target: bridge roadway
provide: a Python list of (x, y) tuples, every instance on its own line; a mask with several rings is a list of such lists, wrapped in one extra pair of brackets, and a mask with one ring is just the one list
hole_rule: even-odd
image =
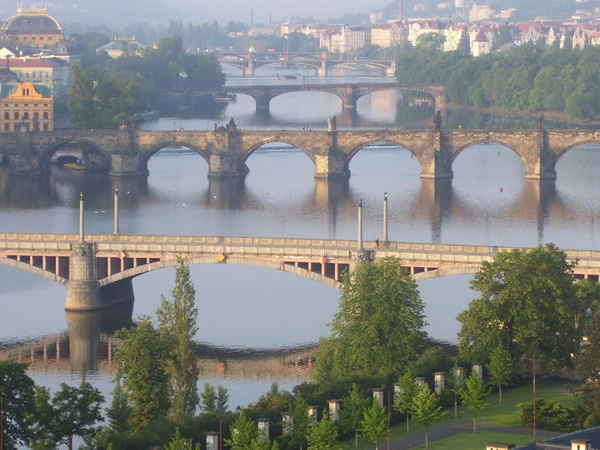
[(535, 180), (556, 179), (556, 162), (573, 147), (589, 143), (600, 144), (600, 130), (545, 130), (541, 127), (533, 130), (442, 130), (437, 126), (427, 130), (372, 129), (368, 130), (337, 130), (332, 120), (328, 130), (305, 131), (301, 130), (240, 130), (232, 119), (228, 125), (216, 131), (202, 131), (174, 130), (148, 131), (133, 129), (124, 124), (119, 130), (73, 130), (46, 132), (0, 133), (0, 152), (8, 164), (8, 171), (10, 175), (36, 176), (49, 173), (51, 157), (61, 148), (80, 147), (84, 165), (91, 170), (105, 170), (116, 177), (143, 176), (148, 175), (148, 161), (157, 152), (167, 146), (185, 146), (196, 152), (205, 159), (209, 167), (208, 176), (218, 178), (243, 177), (248, 173), (247, 160), (262, 145), (274, 142), (289, 144), (303, 151), (315, 166), (314, 177), (327, 179), (350, 177), (350, 161), (362, 149), (376, 143), (389, 143), (406, 148), (421, 165), (421, 178), (439, 179), (452, 179), (452, 164), (464, 149), (476, 144), (496, 144), (505, 146), (519, 155), (525, 169), (525, 178)]
[(338, 66), (362, 66), (375, 67), (384, 71), (385, 75), (391, 77), (395, 76), (396, 68), (396, 63), (394, 59), (386, 60), (351, 60), (333, 57), (326, 53), (300, 53), (296, 54), (280, 53), (271, 54), (245, 53), (240, 53), (231, 52), (217, 54), (218, 62), (223, 65), (230, 65), (238, 68), (242, 70), (245, 77), (254, 77), (256, 69), (269, 65), (281, 65), (285, 70), (292, 66), (301, 66), (316, 70), (317, 76), (322, 77), (328, 76), (328, 71), (331, 67)]
[(388, 83), (351, 83), (329, 84), (287, 84), (251, 86), (225, 86), (221, 88), (207, 89), (165, 90), (158, 92), (162, 96), (173, 96), (180, 102), (194, 102), (195, 98), (218, 93), (231, 93), (248, 95), (255, 100), (257, 110), (269, 110), (270, 101), (277, 96), (293, 92), (325, 92), (335, 95), (341, 99), (343, 109), (355, 109), (358, 99), (362, 96), (381, 91), (409, 91), (425, 93), (433, 97), (436, 109), (445, 113), (449, 102), (444, 84), (404, 84), (392, 82)]
[[(98, 234), (85, 236), (86, 242), (80, 244), (78, 235), (52, 234), (0, 233), (0, 263), (31, 272), (67, 286), (66, 310), (94, 310), (133, 297), (132, 278), (154, 270), (176, 266), (178, 256), (184, 257), (189, 264), (246, 264), (284, 271), (298, 275), (338, 288), (344, 272), (364, 260), (378, 260), (390, 256), (397, 257), (417, 280), (457, 274), (474, 273), (478, 271), (483, 261), (491, 261), (498, 252), (512, 249), (507, 247), (399, 242), (379, 243), (367, 240), (360, 249), (357, 241), (326, 239), (221, 236), (178, 236)], [(578, 250), (565, 250), (569, 259), (579, 261), (574, 273), (578, 278), (600, 279), (600, 251)]]

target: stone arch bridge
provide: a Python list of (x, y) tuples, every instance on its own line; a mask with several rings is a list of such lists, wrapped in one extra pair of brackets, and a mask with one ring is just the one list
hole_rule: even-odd
[(383, 129), (359, 130), (337, 130), (332, 123), (328, 131), (240, 130), (232, 120), (228, 126), (215, 131), (189, 131), (185, 130), (151, 131), (136, 130), (125, 127), (119, 130), (0, 133), (0, 152), (9, 165), (9, 173), (13, 175), (40, 175), (49, 171), (50, 157), (63, 146), (78, 146), (82, 149), (84, 163), (89, 169), (106, 168), (112, 176), (144, 176), (148, 174), (147, 163), (154, 154), (166, 146), (185, 146), (195, 151), (206, 160), (209, 168), (208, 177), (242, 177), (248, 172), (246, 161), (256, 149), (265, 144), (275, 142), (285, 143), (299, 148), (315, 164), (314, 176), (320, 178), (350, 177), (349, 163), (362, 148), (375, 143), (389, 143), (405, 147), (421, 163), (421, 178), (448, 179), (453, 177), (452, 164), (463, 150), (475, 144), (499, 144), (513, 150), (523, 162), (527, 180), (556, 179), (555, 165), (559, 158), (572, 148), (587, 143), (600, 143), (600, 130), (443, 130), (434, 127), (428, 130), (405, 130)]
[(448, 107), (448, 99), (445, 84), (412, 84), (390, 83), (346, 83), (342, 84), (294, 84), (263, 86), (226, 86), (216, 89), (171, 90), (161, 91), (160, 96), (173, 96), (181, 100), (193, 100), (194, 98), (222, 92), (248, 95), (255, 100), (257, 110), (269, 110), (270, 101), (277, 96), (293, 92), (323, 92), (335, 95), (341, 99), (343, 109), (355, 109), (358, 99), (363, 96), (376, 92), (393, 90), (398, 91), (408, 91), (424, 93), (433, 97), (436, 110), (446, 111)]
[[(367, 241), (359, 247), (358, 241), (344, 240), (259, 237), (121, 235), (115, 234), (88, 235), (85, 242), (81, 242), (78, 235), (54, 234), (0, 233), (0, 263), (30, 272), (67, 286), (66, 309), (78, 311), (94, 310), (133, 298), (132, 278), (148, 272), (178, 265), (178, 257), (184, 257), (190, 264), (246, 264), (289, 272), (338, 288), (344, 272), (364, 260), (377, 260), (391, 256), (399, 258), (402, 264), (418, 279), (477, 272), (483, 261), (492, 261), (496, 254), (509, 248), (486, 246)], [(570, 260), (577, 260), (576, 277), (599, 279), (600, 273), (600, 251), (564, 250)]]

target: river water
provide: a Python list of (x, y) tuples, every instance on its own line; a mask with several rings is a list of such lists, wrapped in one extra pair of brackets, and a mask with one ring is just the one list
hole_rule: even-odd
[[(600, 249), (598, 218), (600, 211), (600, 147), (588, 144), (569, 151), (558, 163), (556, 183), (525, 182), (523, 165), (515, 153), (499, 145), (476, 145), (465, 150), (455, 161), (453, 181), (439, 184), (419, 179), (420, 166), (407, 150), (382, 143), (362, 150), (351, 162), (351, 178), (346, 181), (314, 180), (314, 166), (306, 155), (286, 145), (274, 143), (257, 150), (248, 160), (249, 173), (243, 182), (208, 180), (206, 161), (186, 148), (167, 148), (150, 159), (148, 180), (112, 180), (107, 176), (54, 168), (48, 180), (14, 179), (0, 172), (0, 226), (2, 231), (77, 233), (79, 191), (86, 192), (86, 233), (112, 232), (112, 191), (117, 184), (121, 189), (121, 233), (139, 234), (232, 235), (356, 239), (356, 204), (363, 199), (364, 239), (381, 238), (383, 192), (389, 193), (389, 239), (401, 241), (526, 246), (554, 241), (560, 248)], [(222, 384), (230, 390), (230, 407), (251, 403), (275, 381), (287, 389), (311, 376), (305, 349), (329, 333), (327, 325), (337, 309), (339, 294), (335, 289), (289, 274), (251, 266), (215, 265), (191, 267), (199, 312), (197, 342), (205, 348), (201, 383)], [(64, 310), (65, 288), (21, 271), (0, 265), (0, 355), (20, 353), (22, 361), (34, 360), (30, 373), (37, 382), (56, 388), (61, 382), (78, 383), (84, 376), (107, 395), (111, 391), (110, 328), (91, 319), (66, 317)], [(269, 115), (255, 113), (253, 100), (240, 94), (235, 101), (190, 117), (167, 117), (142, 124), (142, 129), (208, 129), (216, 122), (234, 117), (242, 129), (275, 127), (324, 129), (327, 117), (338, 115), (338, 127), (428, 128), (432, 108), (397, 108), (398, 95), (383, 91), (360, 99), (357, 114), (342, 112), (340, 99), (324, 93), (292, 93), (273, 99)], [(426, 308), (429, 334), (436, 339), (455, 341), (458, 328), (455, 318), (475, 295), (469, 288), (470, 276), (456, 276), (423, 281), (419, 286)], [(162, 295), (170, 297), (175, 271), (164, 269), (134, 279), (135, 298), (133, 317), (154, 316)], [(97, 361), (81, 365), (73, 355), (76, 344), (68, 342), (66, 331), (79, 335), (92, 327), (95, 331), (85, 338), (94, 338)], [(278, 82), (273, 76), (251, 82)], [(238, 79), (227, 83), (250, 82)]]

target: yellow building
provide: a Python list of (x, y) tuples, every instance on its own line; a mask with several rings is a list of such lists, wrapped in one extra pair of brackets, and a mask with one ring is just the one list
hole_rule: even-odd
[(53, 131), (53, 100), (49, 86), (39, 84), (35, 85), (30, 82), (22, 82), (20, 83), (2, 83), (0, 86), (0, 132), (3, 133), (19, 131)]

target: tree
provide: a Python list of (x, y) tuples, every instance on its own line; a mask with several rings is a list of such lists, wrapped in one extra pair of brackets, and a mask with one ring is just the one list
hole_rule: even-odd
[(212, 385), (205, 383), (203, 392), (200, 395), (200, 407), (204, 412), (211, 413), (225, 413), (228, 408), (228, 402), (229, 396), (227, 392), (227, 389), (219, 385), (216, 391)]
[(175, 434), (171, 440), (168, 444), (164, 446), (164, 450), (201, 450), (200, 444), (198, 443), (194, 446), (192, 442), (182, 438), (180, 432), (179, 428), (176, 428)]
[(514, 371), (514, 364), (511, 360), (508, 352), (502, 345), (498, 345), (490, 354), (490, 358), (489, 362), (486, 366), (490, 375), (491, 383), (498, 387), (499, 391), (499, 405), (502, 405), (502, 386), (507, 385), (511, 378), (511, 376)]
[(356, 384), (353, 382), (352, 389), (348, 395), (342, 398), (342, 407), (340, 413), (340, 421), (343, 431), (346, 432), (354, 431), (355, 435), (355, 448), (358, 448), (358, 431), (362, 423), (363, 417), (364, 409), (368, 407), (370, 402), (368, 398), (361, 395)]
[(257, 439), (258, 433), (256, 426), (252, 420), (246, 416), (246, 412), (242, 409), (234, 422), (230, 426), (231, 439), (224, 439), (225, 444), (231, 448), (231, 450), (248, 450), (254, 441)]
[(29, 431), (28, 414), (33, 408), (35, 383), (26, 373), (28, 364), (19, 363), (12, 361), (0, 361), (0, 414), (2, 437), (5, 449), (13, 449), (19, 446), (28, 444), (31, 436)]
[(38, 388), (36, 392), (36, 403), (40, 414), (35, 414), (37, 434), (45, 445), (52, 447), (65, 444), (72, 450), (73, 436), (83, 436), (93, 432), (95, 423), (102, 421), (101, 408), (104, 398), (97, 389), (84, 381), (78, 388), (62, 383), (59, 391), (54, 394), (50, 403), (49, 400), (49, 391), (45, 388)]
[(198, 330), (196, 324), (198, 311), (195, 307), (195, 289), (191, 280), (189, 267), (182, 258), (178, 257), (178, 265), (176, 269), (175, 284), (172, 291), (173, 303), (171, 303), (163, 297), (161, 305), (157, 312), (159, 323), (158, 331), (166, 342), (169, 348), (170, 357), (167, 361), (167, 372), (170, 380), (171, 398), (171, 412), (176, 421), (181, 421), (184, 417), (188, 417), (194, 414), (199, 402), (197, 384), (199, 373), (195, 348), (193, 339)]
[(378, 443), (381, 436), (387, 428), (387, 415), (385, 409), (380, 406), (376, 400), (374, 400), (371, 406), (364, 409), (363, 416), (364, 416), (361, 427), (361, 432), (365, 434), (374, 444), (376, 450), (378, 450)]
[(167, 414), (170, 406), (169, 397), (169, 379), (166, 362), (169, 357), (169, 347), (162, 338), (161, 334), (154, 329), (148, 318), (142, 318), (135, 328), (118, 330), (114, 335), (120, 341), (115, 350), (115, 360), (120, 362), (117, 366), (116, 381), (121, 381), (124, 391), (132, 405), (131, 422), (135, 431), (142, 429), (153, 421), (158, 419)]
[[(486, 387), (482, 379), (473, 371), (470, 376), (466, 379), (463, 388), (458, 392), (464, 404), (466, 404), (469, 411), (477, 411), (488, 407), (490, 405), (483, 400), (491, 393)], [(473, 418), (473, 433), (476, 434), (476, 417)]]
[(579, 352), (576, 358), (576, 363), (575, 368), (578, 376), (595, 384), (598, 384), (600, 377), (600, 310), (594, 314), (594, 315), (588, 322), (585, 328), (585, 334), (588, 340), (583, 343)]
[(358, 265), (351, 274), (346, 273), (343, 280), (343, 287), (339, 309), (330, 325), (332, 333), (331, 338), (325, 339), (323, 349), (317, 356), (317, 381), (327, 382), (359, 376), (378, 377), (398, 376), (401, 369), (407, 365), (424, 346), (424, 308), (415, 281), (401, 266), (398, 258), (386, 258), (378, 262), (366, 262)]
[(297, 442), (299, 448), (304, 448), (304, 443), (310, 430), (310, 419), (308, 415), (309, 408), (304, 398), (300, 395), (296, 395), (292, 412), (292, 418), (293, 422), (292, 426), (294, 437)]
[(312, 426), (308, 435), (308, 450), (338, 450), (342, 448), (341, 446), (337, 444), (338, 436), (338, 431), (337, 427), (329, 418), (327, 411), (324, 411), (322, 420)]
[[(508, 350), (512, 359), (517, 361), (527, 356), (532, 363), (534, 410), (535, 418), (536, 370), (538, 361), (543, 360), (550, 369), (558, 364), (571, 365), (571, 353), (576, 353), (577, 334), (573, 322), (573, 313), (576, 308), (575, 291), (573, 272), (574, 263), (568, 262), (566, 254), (551, 243), (528, 251), (516, 249), (511, 251), (498, 253), (493, 262), (484, 262), (470, 285), (482, 295), (471, 303), (469, 309), (458, 316), (461, 327), (459, 334), (459, 352), (474, 359), (486, 360), (489, 349), (502, 345)], [(534, 419), (534, 439), (536, 431)]]
[(456, 361), (452, 369), (452, 375), (449, 379), (449, 384), (448, 388), (454, 395), (454, 417), (457, 418), (458, 416), (458, 404), (459, 390), (463, 387), (464, 383), (463, 368), (458, 366), (458, 361)]
[(112, 401), (110, 406), (106, 411), (106, 416), (108, 419), (109, 425), (111, 430), (118, 435), (122, 435), (126, 433), (130, 430), (130, 423), (132, 411), (132, 407), (128, 401), (127, 396), (124, 391), (119, 380), (116, 381), (112, 394)]
[(399, 380), (400, 393), (394, 399), (394, 408), (400, 412), (406, 414), (406, 423), (407, 433), (410, 433), (410, 417), (412, 414), (412, 409), (414, 401), (420, 390), (420, 386), (414, 378), (411, 373), (406, 371)]
[(412, 408), (413, 416), (414, 420), (425, 425), (425, 447), (428, 448), (428, 426), (441, 418), (446, 413), (442, 411), (442, 406), (440, 406), (438, 397), (429, 387), (426, 383), (424, 387), (415, 398)]

